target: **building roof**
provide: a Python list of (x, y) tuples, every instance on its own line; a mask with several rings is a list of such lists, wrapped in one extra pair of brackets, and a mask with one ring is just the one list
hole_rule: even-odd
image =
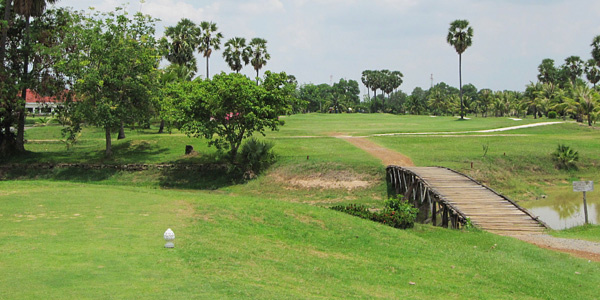
[[(62, 103), (63, 101), (62, 99), (58, 98), (55, 96), (42, 96), (37, 93), (33, 90), (27, 89), (26, 94), (26, 103)], [(64, 93), (68, 92), (68, 90), (65, 90)]]

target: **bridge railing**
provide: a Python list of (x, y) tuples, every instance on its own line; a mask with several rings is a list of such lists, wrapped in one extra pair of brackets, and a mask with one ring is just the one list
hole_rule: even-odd
[(388, 190), (388, 197), (394, 197), (398, 195), (402, 195), (417, 208), (419, 209), (417, 221), (425, 223), (430, 223), (436, 226), (449, 227), (458, 229), (467, 224), (468, 220), (467, 216), (454, 206), (443, 196), (418, 175), (410, 170), (399, 166), (391, 165), (386, 168), (386, 178)]

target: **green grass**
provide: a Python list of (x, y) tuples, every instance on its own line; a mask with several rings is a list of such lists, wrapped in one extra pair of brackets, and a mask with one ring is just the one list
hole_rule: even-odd
[[(377, 298), (446, 299), (450, 298), (519, 299), (588, 299), (597, 297), (597, 284), (600, 280), (600, 264), (543, 249), (513, 239), (476, 231), (457, 231), (418, 225), (415, 229), (403, 231), (326, 209), (335, 204), (360, 203), (380, 208), (386, 195), (384, 168), (378, 160), (333, 135), (364, 135), (407, 132), (459, 132), (504, 127), (549, 120), (514, 121), (506, 118), (476, 118), (462, 122), (450, 117), (400, 116), (381, 114), (328, 115), (311, 114), (285, 117), (286, 125), (278, 132), (268, 132), (266, 138), (274, 142), (279, 161), (259, 178), (240, 184), (225, 172), (150, 170), (138, 172), (70, 168), (46, 170), (11, 170), (0, 183), (0, 271), (0, 299), (173, 298), (177, 299), (278, 298), (290, 299)], [(579, 177), (596, 181), (600, 162), (598, 131), (572, 123), (486, 134), (460, 134), (454, 137), (413, 135), (370, 137), (373, 141), (406, 154), (419, 165), (442, 165), (461, 170), (503, 192), (526, 200)], [(189, 138), (179, 133), (158, 135), (156, 127), (146, 130), (127, 130), (127, 139), (114, 141), (115, 157), (104, 159), (104, 132), (86, 127), (75, 147), (66, 152), (58, 126), (37, 126), (26, 131), (28, 153), (10, 162), (54, 162), (124, 164), (131, 163), (213, 163), (222, 161), (218, 153), (202, 139)], [(549, 156), (560, 140), (581, 152), (578, 172), (556, 171)], [(353, 189), (297, 186), (293, 180), (331, 180), (338, 181), (364, 180), (372, 183), (369, 187)], [(551, 233), (560, 236), (591, 239), (598, 236), (597, 227)], [(163, 249), (162, 233), (169, 227), (176, 231), (175, 249)], [(185, 145), (193, 145), (199, 155), (183, 156)], [(483, 157), (483, 145), (489, 145), (489, 152)]]
[(579, 226), (559, 231), (551, 231), (550, 234), (554, 236), (563, 238), (580, 239), (587, 240), (595, 242), (600, 242), (600, 225), (593, 225), (589, 224), (587, 225)]
[[(298, 298), (302, 299), (345, 298), (389, 299), (396, 298), (426, 299), (471, 298), (504, 299), (590, 299), (597, 296), (597, 284), (600, 280), (600, 265), (523, 243), (517, 240), (480, 232), (457, 231), (421, 226), (412, 230), (402, 231), (320, 207), (218, 192), (167, 191), (155, 189), (48, 182), (13, 182), (0, 182), (0, 265), (2, 298), (11, 299), (167, 298), (182, 299)], [(176, 234), (175, 249), (163, 249), (162, 233), (170, 226)]]

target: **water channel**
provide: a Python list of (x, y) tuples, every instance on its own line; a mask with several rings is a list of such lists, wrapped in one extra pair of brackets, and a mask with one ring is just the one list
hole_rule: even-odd
[[(520, 205), (529, 210), (532, 214), (537, 216), (553, 229), (558, 230), (583, 225), (585, 221), (583, 202), (583, 192), (573, 192), (573, 188), (570, 184), (550, 187), (543, 188), (547, 196), (543, 199), (519, 202)], [(589, 222), (593, 224), (600, 224), (600, 191), (586, 192), (588, 216)]]

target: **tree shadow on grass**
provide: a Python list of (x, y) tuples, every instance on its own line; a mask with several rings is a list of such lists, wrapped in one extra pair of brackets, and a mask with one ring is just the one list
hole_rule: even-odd
[(235, 170), (231, 171), (227, 165), (203, 165), (203, 168), (181, 168), (162, 170), (159, 182), (159, 186), (165, 188), (188, 189), (214, 190), (240, 183), (243, 180), (241, 174)]
[(115, 169), (93, 169), (77, 167), (69, 167), (67, 168), (15, 168), (3, 171), (0, 175), (0, 178), (4, 180), (46, 180), (67, 181), (84, 183), (87, 182), (97, 182), (107, 180), (116, 174), (117, 170)]

